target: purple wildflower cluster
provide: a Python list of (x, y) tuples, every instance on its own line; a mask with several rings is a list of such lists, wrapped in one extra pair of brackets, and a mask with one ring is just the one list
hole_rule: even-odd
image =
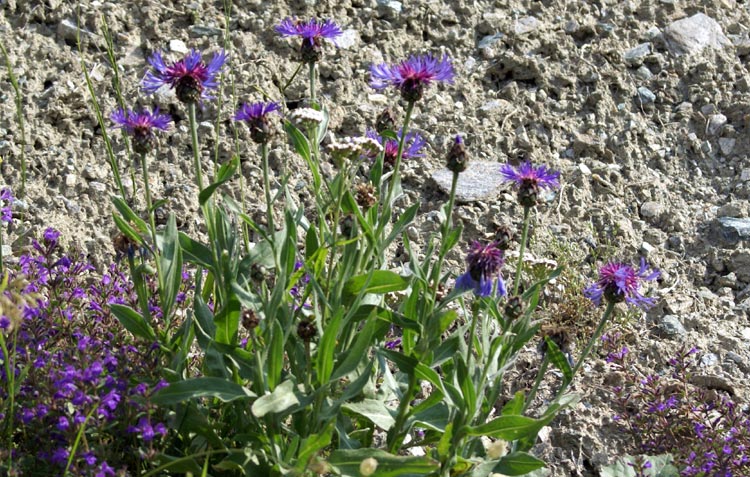
[(454, 72), (451, 60), (445, 54), (439, 59), (431, 55), (412, 55), (408, 59), (392, 65), (384, 63), (370, 66), (371, 80), (370, 85), (377, 90), (381, 90), (391, 86), (399, 90), (403, 99), (408, 102), (412, 103), (421, 99), (427, 88), (434, 82), (440, 82), (453, 83), (454, 77)]
[(559, 172), (550, 170), (544, 165), (534, 167), (531, 163), (527, 161), (516, 167), (509, 164), (502, 166), (500, 171), (505, 180), (512, 182), (518, 193), (518, 200), (520, 204), (525, 207), (533, 207), (537, 203), (540, 190), (545, 189), (551, 189), (559, 187)]
[(157, 51), (147, 60), (153, 69), (147, 72), (143, 80), (143, 90), (150, 95), (166, 85), (174, 89), (178, 99), (184, 103), (196, 103), (205, 99), (212, 99), (210, 92), (218, 88), (218, 77), (227, 61), (227, 55), (223, 49), (213, 55), (211, 61), (207, 63), (203, 61), (201, 53), (192, 49), (183, 59), (169, 64), (165, 63), (161, 52)]
[(273, 102), (254, 102), (256, 103), (244, 104), (239, 108), (234, 117), (235, 121), (244, 121), (248, 126), (250, 130), (250, 135), (254, 142), (259, 143), (267, 142), (273, 134), (273, 129), (270, 121), (269, 114), (273, 112), (279, 112), (281, 108), (279, 103)]
[(7, 187), (0, 189), (0, 223), (10, 223), (12, 219), (12, 203), (14, 199), (11, 189)]
[[(59, 232), (48, 228), (40, 241), (33, 241), (30, 253), (19, 256), (17, 263), (8, 265), (10, 280), (22, 279), (25, 284), (21, 294), (34, 297), (21, 308), (22, 321), (12, 328), (3, 328), (9, 348), (9, 356), (0, 356), (0, 361), (8, 360), (15, 379), (16, 392), (10, 408), (9, 377), (4, 366), (0, 366), (0, 412), (11, 413), (0, 418), (10, 429), (15, 447), (11, 449), (14, 466), (28, 475), (61, 475), (70, 461), (70, 475), (103, 477), (140, 468), (153, 450), (153, 444), (168, 433), (162, 417), (149, 402), (149, 397), (166, 384), (160, 380), (160, 351), (154, 344), (137, 343), (117, 330), (121, 328), (115, 317), (109, 313), (109, 304), (118, 303), (136, 306), (136, 296), (128, 277), (114, 265), (99, 279), (95, 279), (92, 266), (80, 258), (62, 253)], [(82, 431), (82, 437), (71, 458), (76, 437)]]
[(652, 308), (656, 299), (643, 296), (641, 292), (641, 285), (643, 281), (649, 281), (657, 279), (660, 275), (658, 271), (650, 269), (642, 257), (639, 269), (637, 271), (629, 265), (621, 263), (609, 263), (600, 268), (599, 275), (599, 280), (590, 286), (584, 291), (584, 295), (593, 301), (598, 307), (602, 302), (602, 298), (607, 301), (615, 303), (624, 301), (631, 305), (645, 309)]
[(167, 131), (169, 129), (172, 119), (170, 115), (160, 113), (158, 107), (151, 112), (147, 110), (139, 112), (131, 110), (117, 109), (110, 117), (115, 124), (115, 128), (120, 128), (133, 137), (133, 147), (135, 152), (141, 154), (145, 154), (151, 151), (155, 146), (156, 139), (155, 130)]
[(322, 52), (322, 40), (326, 39), (337, 45), (337, 37), (341, 36), (343, 33), (339, 26), (334, 22), (328, 19), (324, 20), (311, 19), (306, 22), (297, 19), (287, 18), (275, 27), (275, 31), (283, 36), (297, 36), (302, 38), (302, 43), (300, 47), (300, 55), (303, 62), (308, 63), (315, 63), (321, 58)]
[(693, 356), (699, 351), (695, 348), (681, 351), (673, 358), (668, 361), (668, 371), (662, 375), (650, 375), (643, 377), (636, 369), (634, 360), (618, 335), (602, 338), (608, 363), (623, 378), (612, 387), (615, 407), (620, 413), (613, 418), (620, 427), (632, 436), (642, 454), (658, 454), (669, 453), (673, 455), (675, 464), (683, 477), (705, 477), (709, 476), (738, 477), (750, 475), (750, 417), (732, 401), (726, 391), (698, 387), (692, 383)]

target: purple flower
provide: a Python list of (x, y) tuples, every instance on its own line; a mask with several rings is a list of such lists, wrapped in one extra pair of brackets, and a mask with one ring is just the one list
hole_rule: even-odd
[(642, 281), (650, 281), (659, 277), (660, 273), (655, 270), (650, 270), (643, 258), (641, 258), (640, 268), (637, 272), (633, 267), (620, 263), (608, 263), (599, 270), (599, 280), (584, 290), (584, 295), (598, 305), (602, 303), (602, 298), (609, 302), (614, 303), (625, 301), (629, 304), (646, 310), (654, 305), (656, 299), (643, 296), (640, 291)]
[(115, 474), (114, 468), (108, 465), (109, 464), (105, 461), (100, 464), (99, 470), (95, 475), (95, 477), (101, 477), (114, 476)]
[(171, 115), (165, 114), (160, 114), (158, 107), (151, 112), (146, 110), (139, 112), (131, 110), (118, 109), (109, 117), (116, 125), (115, 127), (120, 128), (133, 137), (133, 147), (135, 151), (140, 154), (145, 154), (151, 151), (156, 145), (156, 137), (154, 133), (156, 129), (164, 131), (168, 130), (172, 121)]
[[(402, 159), (407, 159), (425, 156), (422, 152), (427, 142), (422, 136), (415, 132), (408, 132), (404, 140), (404, 149), (402, 153)], [(403, 129), (398, 131), (397, 136), (399, 140), (389, 139), (385, 140), (383, 155), (383, 164), (387, 167), (394, 167), (398, 153), (399, 142), (403, 133)], [(373, 139), (379, 144), (383, 144), (383, 139), (376, 131), (367, 129), (366, 133), (366, 137)], [(374, 150), (369, 150), (365, 156), (373, 159), (377, 156), (378, 152)]]
[(516, 168), (509, 164), (502, 166), (500, 171), (505, 180), (513, 182), (518, 191), (518, 199), (520, 204), (525, 207), (530, 207), (536, 205), (540, 189), (550, 189), (559, 187), (559, 172), (550, 170), (544, 165), (534, 168), (528, 160)]
[(0, 222), (10, 223), (12, 219), (12, 213), (11, 206), (13, 202), (14, 198), (12, 194), (11, 189), (7, 187), (0, 189), (0, 199), (4, 204), (0, 209)]
[(467, 256), (467, 272), (459, 276), (456, 280), (456, 289), (461, 290), (473, 290), (476, 296), (486, 297), (491, 295), (495, 284), (497, 296), (505, 296), (507, 292), (500, 271), (504, 263), (503, 252), (498, 246), (496, 242), (491, 242), (483, 246), (479, 241), (474, 241)]
[(371, 75), (371, 85), (374, 89), (381, 90), (389, 86), (396, 87), (407, 102), (414, 102), (420, 99), (428, 86), (433, 82), (439, 81), (453, 83), (454, 73), (452, 63), (446, 54), (440, 60), (428, 54), (424, 55), (412, 56), (398, 64), (390, 65), (384, 63), (377, 65), (371, 65), (370, 69)]
[(320, 59), (321, 53), (322, 39), (328, 39), (337, 46), (336, 38), (343, 33), (339, 26), (331, 20), (328, 19), (320, 21), (314, 19), (304, 22), (297, 19), (287, 18), (275, 27), (275, 31), (283, 36), (300, 36), (303, 40), (300, 50), (302, 61), (306, 63), (312, 63), (316, 62)]
[(166, 84), (175, 89), (178, 99), (184, 103), (196, 103), (202, 99), (212, 99), (208, 92), (218, 88), (217, 78), (227, 60), (227, 55), (223, 49), (213, 55), (211, 61), (207, 64), (203, 61), (201, 53), (193, 49), (182, 59), (167, 66), (160, 51), (155, 52), (148, 60), (153, 69), (148, 71), (143, 80), (143, 90), (150, 95)]
[(244, 104), (239, 108), (234, 117), (235, 121), (245, 121), (250, 129), (251, 138), (257, 143), (263, 143), (268, 141), (274, 132), (268, 115), (275, 111), (277, 112), (281, 109), (279, 103), (273, 102), (254, 102), (256, 103)]

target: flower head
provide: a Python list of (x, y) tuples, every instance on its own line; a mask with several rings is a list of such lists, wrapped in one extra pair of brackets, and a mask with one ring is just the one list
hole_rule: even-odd
[(321, 124), (325, 119), (324, 113), (312, 108), (299, 108), (294, 110), (289, 114), (289, 118), (294, 122), (306, 128), (314, 128)]
[(11, 189), (7, 187), (0, 189), (0, 201), (3, 201), (0, 204), (0, 222), (10, 223), (12, 219), (12, 211), (11, 207), (14, 199)]
[(506, 295), (506, 289), (500, 271), (504, 263), (503, 252), (494, 241), (484, 245), (478, 241), (474, 241), (467, 256), (467, 272), (463, 274), (456, 279), (456, 288), (460, 290), (466, 290), (473, 289), (476, 295), (486, 297), (492, 294), (493, 286), (496, 282), (497, 288), (496, 293), (500, 296)]
[(122, 129), (133, 137), (133, 147), (134, 151), (140, 154), (145, 154), (151, 151), (156, 145), (156, 138), (154, 132), (156, 129), (164, 131), (168, 130), (172, 119), (170, 115), (160, 113), (158, 107), (151, 112), (147, 111), (136, 112), (131, 110), (118, 109), (110, 116), (111, 120), (115, 123), (114, 127)]
[(428, 54), (426, 55), (410, 56), (408, 59), (393, 65), (384, 64), (372, 65), (370, 69), (371, 75), (371, 85), (374, 89), (381, 90), (389, 86), (399, 89), (403, 98), (409, 102), (414, 102), (420, 99), (428, 86), (433, 82), (438, 81), (452, 83), (454, 76), (453, 66), (446, 54), (440, 60)]
[(608, 263), (599, 270), (599, 280), (584, 290), (584, 295), (597, 305), (601, 304), (602, 298), (611, 303), (626, 302), (631, 305), (645, 309), (652, 307), (655, 302), (654, 298), (644, 297), (641, 293), (641, 282), (654, 280), (661, 275), (658, 271), (650, 269), (642, 257), (639, 269), (637, 271), (629, 265), (621, 263)]
[(178, 99), (184, 103), (196, 103), (202, 99), (212, 99), (208, 92), (218, 88), (217, 76), (221, 71), (227, 60), (227, 56), (224, 50), (215, 53), (208, 64), (203, 61), (201, 53), (192, 49), (184, 58), (167, 66), (160, 51), (155, 52), (148, 60), (153, 69), (147, 72), (143, 80), (143, 90), (148, 93), (153, 93), (166, 84), (175, 89)]
[[(422, 136), (415, 132), (408, 132), (404, 140), (404, 148), (402, 154), (402, 159), (408, 159), (416, 157), (424, 157), (423, 150), (426, 144), (426, 140)], [(389, 168), (394, 166), (398, 153), (399, 143), (403, 133), (402, 129), (397, 134), (398, 140), (392, 139), (386, 139), (384, 146), (384, 154), (383, 161), (384, 167)], [(366, 130), (366, 137), (373, 139), (379, 144), (383, 144), (383, 139), (378, 133), (373, 130)], [(374, 159), (380, 151), (373, 150), (362, 155)]]
[(249, 104), (243, 104), (233, 117), (237, 121), (244, 121), (248, 124), (253, 141), (257, 143), (263, 143), (268, 141), (273, 134), (273, 129), (268, 116), (271, 112), (277, 112), (281, 109), (279, 103), (273, 102), (257, 102)]
[(514, 182), (514, 186), (518, 189), (518, 199), (520, 204), (525, 207), (531, 207), (536, 205), (540, 189), (550, 189), (559, 187), (559, 172), (550, 170), (544, 165), (534, 168), (528, 160), (516, 168), (509, 164), (502, 166), (500, 171), (506, 181)]
[(336, 45), (336, 38), (343, 33), (339, 26), (331, 20), (328, 19), (319, 21), (315, 19), (304, 22), (297, 19), (287, 18), (275, 27), (276, 32), (283, 36), (301, 36), (303, 40), (300, 49), (302, 61), (306, 63), (313, 63), (318, 61), (321, 56), (322, 39), (327, 39), (332, 41)]

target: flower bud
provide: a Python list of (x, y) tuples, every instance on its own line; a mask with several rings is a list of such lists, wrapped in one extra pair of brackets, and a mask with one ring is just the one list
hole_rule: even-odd
[(353, 214), (346, 214), (340, 221), (340, 227), (342, 235), (346, 237), (351, 238), (356, 234), (356, 223)]
[(377, 202), (377, 198), (376, 193), (374, 186), (370, 183), (362, 184), (357, 186), (356, 195), (356, 201), (359, 206), (364, 210), (368, 210)]
[(310, 342), (317, 334), (317, 330), (314, 322), (307, 320), (303, 320), (298, 324), (297, 333), (302, 340), (306, 342)]
[(495, 236), (494, 238), (497, 245), (501, 250), (508, 250), (510, 246), (515, 239), (515, 234), (513, 230), (509, 227), (504, 224), (496, 227), (495, 230)]
[(459, 134), (455, 138), (454, 143), (447, 157), (447, 168), (451, 171), (456, 174), (460, 173), (466, 170), (469, 162), (469, 156), (466, 150), (463, 140)]
[(523, 301), (519, 296), (515, 296), (508, 299), (504, 309), (505, 314), (510, 320), (514, 320), (521, 316), (523, 312)]
[(395, 130), (396, 126), (397, 118), (395, 112), (390, 108), (386, 108), (377, 116), (376, 121), (376, 130), (380, 135), (385, 131), (391, 131)]
[(247, 309), (242, 312), (241, 319), (242, 324), (244, 328), (250, 331), (257, 327), (259, 324), (259, 318), (255, 312), (251, 309)]

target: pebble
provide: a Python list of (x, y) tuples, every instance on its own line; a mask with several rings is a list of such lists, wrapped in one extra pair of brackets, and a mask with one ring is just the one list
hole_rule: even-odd
[(656, 329), (656, 334), (665, 338), (686, 338), (687, 332), (677, 316), (669, 314), (670, 315), (664, 315), (659, 321), (658, 327)]
[(736, 138), (719, 138), (719, 146), (721, 153), (725, 156), (729, 156), (734, 149), (736, 142)]
[(642, 204), (640, 210), (641, 215), (643, 218), (650, 219), (656, 218), (662, 214), (663, 210), (662, 205), (657, 202), (651, 201), (647, 201)]
[(519, 19), (515, 22), (514, 31), (516, 35), (523, 35), (532, 32), (540, 27), (541, 23), (536, 17), (532, 16), (528, 16)]
[(408, 238), (412, 241), (417, 241), (419, 238), (419, 232), (416, 227), (412, 225), (408, 227), (406, 231)]
[(497, 42), (501, 41), (504, 36), (502, 33), (496, 33), (498, 34), (488, 35), (482, 38), (479, 42), (477, 46), (478, 49), (485, 49), (493, 47)]
[(719, 361), (719, 359), (717, 355), (713, 353), (706, 353), (706, 354), (702, 356), (700, 360), (701, 366), (708, 367), (710, 367), (716, 365)]
[(360, 39), (358, 31), (353, 29), (348, 29), (343, 31), (341, 35), (336, 39), (336, 43), (339, 48), (346, 49), (350, 48), (358, 44)]
[(104, 193), (107, 191), (107, 187), (104, 183), (97, 181), (91, 181), (89, 184), (89, 188), (90, 188), (92, 192), (99, 193)]
[(750, 168), (745, 168), (741, 170), (741, 172), (740, 177), (741, 181), (746, 181), (750, 180)]
[(192, 25), (187, 28), (191, 37), (202, 37), (217, 36), (221, 36), (223, 32), (220, 28), (202, 25)]
[(649, 104), (654, 103), (656, 99), (656, 95), (652, 91), (642, 85), (641, 87), (638, 87), (638, 94), (640, 101), (644, 104)]
[[(456, 192), (456, 201), (465, 203), (477, 201), (488, 200), (498, 196), (505, 187), (506, 183), (500, 172), (500, 167), (497, 162), (485, 161), (475, 161), (469, 163), (467, 170), (459, 174)], [(433, 173), (432, 178), (437, 184), (442, 191), (448, 194), (450, 191), (452, 181), (453, 173), (447, 169), (443, 168)]]
[(644, 65), (642, 65), (637, 69), (635, 73), (636, 77), (644, 81), (646, 81), (650, 80), (653, 76), (653, 74), (649, 68)]
[(640, 252), (645, 256), (647, 256), (656, 250), (656, 247), (648, 242), (644, 241), (643, 241), (640, 247)]
[(674, 54), (678, 56), (683, 55), (692, 55), (698, 53), (708, 47), (716, 49), (720, 49), (731, 44), (730, 40), (725, 36), (719, 24), (713, 19), (702, 13), (698, 13), (690, 17), (678, 20), (670, 24), (664, 31), (664, 35), (668, 49)]
[(91, 38), (95, 38), (98, 36), (93, 33), (85, 29), (79, 29), (75, 21), (66, 19), (63, 19), (58, 25), (57, 31), (57, 35), (64, 40), (76, 42), (78, 34)]
[(400, 15), (402, 11), (403, 6), (401, 2), (393, 0), (378, 0), (377, 2), (379, 7), (386, 9), (392, 13), (396, 15)]
[(11, 256), (12, 254), (12, 250), (10, 245), (5, 245), (4, 243), (0, 252), (2, 256)]
[(714, 114), (709, 117), (708, 123), (706, 129), (707, 134), (714, 136), (719, 134), (724, 126), (727, 122), (727, 117), (722, 114)]
[(638, 66), (642, 64), (644, 59), (651, 51), (651, 47), (650, 43), (641, 43), (635, 47), (628, 50), (623, 54), (623, 58), (626, 64), (630, 66)]
[(169, 40), (169, 50), (176, 53), (181, 54), (187, 54), (189, 50), (186, 44), (181, 40), (177, 39)]

